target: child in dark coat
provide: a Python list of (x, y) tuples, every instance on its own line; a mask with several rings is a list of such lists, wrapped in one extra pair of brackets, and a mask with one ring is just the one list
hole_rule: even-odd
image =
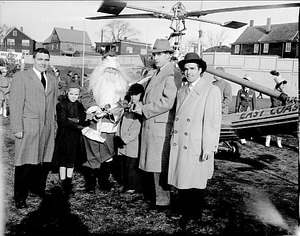
[[(142, 180), (141, 171), (138, 167), (139, 160), (138, 158), (139, 154), (140, 138), (141, 121), (142, 117), (138, 114), (131, 112), (129, 107), (129, 111), (125, 111), (118, 130), (117, 135), (115, 138), (115, 144), (118, 149), (118, 156), (121, 161), (121, 168), (123, 180), (123, 184), (124, 190), (130, 193), (136, 192), (140, 192), (142, 189)], [(129, 89), (125, 98), (128, 102), (130, 108), (130, 104), (134, 105), (134, 103), (141, 101), (143, 97), (144, 93), (144, 87), (140, 84), (136, 83), (136, 84), (131, 85)]]
[(59, 167), (59, 176), (60, 182), (64, 192), (68, 195), (72, 190), (72, 179), (74, 167), (80, 166), (86, 159), (86, 153), (83, 138), (81, 131), (87, 125), (85, 119), (86, 121), (86, 114), (83, 106), (78, 100), (80, 93), (81, 88), (78, 83), (70, 82), (68, 85), (67, 94), (56, 106), (58, 128), (57, 131), (55, 143), (55, 147), (52, 162), (54, 165)]

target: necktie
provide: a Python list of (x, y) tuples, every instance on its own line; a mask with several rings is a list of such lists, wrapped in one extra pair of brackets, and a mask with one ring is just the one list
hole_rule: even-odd
[(156, 74), (157, 76), (160, 71), (160, 68), (158, 68)]
[(43, 71), (42, 73), (41, 71), (41, 81), (44, 87), (45, 90), (46, 87), (46, 81), (44, 75)]

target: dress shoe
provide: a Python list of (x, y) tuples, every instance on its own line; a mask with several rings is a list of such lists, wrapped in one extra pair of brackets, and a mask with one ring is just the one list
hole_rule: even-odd
[(28, 205), (27, 205), (25, 200), (19, 200), (21, 201), (16, 201), (15, 204), (17, 209), (23, 209), (28, 208)]

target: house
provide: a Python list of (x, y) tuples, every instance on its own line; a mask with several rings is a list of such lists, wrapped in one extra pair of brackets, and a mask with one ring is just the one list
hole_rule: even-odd
[(16, 27), (12, 27), (6, 34), (3, 39), (2, 48), (1, 46), (1, 51), (12, 52), (18, 52), (23, 54), (24, 55), (32, 55), (34, 50), (35, 50), (36, 45), (36, 41), (23, 32), (23, 27), (19, 27), (21, 28), (19, 29)]
[(231, 55), (276, 55), (282, 58), (298, 58), (299, 54), (299, 32), (298, 23), (271, 24), (271, 19), (268, 17), (266, 25), (258, 26), (254, 26), (254, 22), (252, 19), (250, 22), (250, 26), (245, 29), (245, 30), (239, 37), (231, 46)]
[(96, 47), (95, 51), (103, 55), (109, 52), (114, 52), (118, 55), (143, 55), (147, 54), (147, 49), (150, 49), (149, 44), (139, 42), (135, 42), (124, 39), (125, 40), (121, 40), (118, 42), (96, 42)]
[[(69, 29), (55, 27), (52, 32), (50, 36), (43, 42), (44, 47), (49, 50), (49, 51), (51, 55), (64, 56), (74, 56), (75, 51), (80, 53), (80, 52), (84, 51), (87, 53), (92, 52), (94, 51), (92, 45), (92, 43), (86, 31), (76, 30), (72, 27)], [(85, 45), (85, 48), (83, 48), (83, 45)]]

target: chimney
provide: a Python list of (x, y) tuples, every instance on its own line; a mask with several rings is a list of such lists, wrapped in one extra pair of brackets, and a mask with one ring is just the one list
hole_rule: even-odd
[(254, 20), (250, 20), (250, 27), (253, 27), (254, 25)]
[(71, 26), (71, 30), (73, 30), (73, 26)]
[(267, 18), (266, 32), (269, 33), (271, 30), (271, 18)]
[(24, 32), (23, 31), (23, 27), (20, 27), (20, 31)]
[(222, 42), (220, 42), (219, 45), (220, 48), (222, 46)]

